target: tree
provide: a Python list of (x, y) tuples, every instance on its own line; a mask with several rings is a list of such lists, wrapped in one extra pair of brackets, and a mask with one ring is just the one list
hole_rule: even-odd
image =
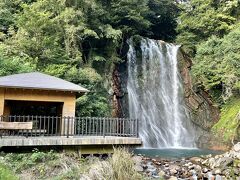
[(176, 34), (174, 29), (176, 25), (176, 16), (177, 10), (176, 5), (173, 0), (77, 0), (0, 0), (0, 53), (2, 61), (0, 64), (0, 75), (12, 74), (20, 72), (39, 71), (65, 79), (78, 84), (83, 85), (91, 91), (91, 92), (77, 100), (77, 111), (78, 115), (96, 116), (99, 115), (109, 114), (108, 89), (109, 85), (103, 85), (111, 79), (111, 72), (116, 63), (120, 63), (126, 60), (127, 46), (127, 39), (134, 35), (140, 35), (153, 38), (161, 38), (165, 40), (172, 40)]
[[(236, 21), (236, 17), (234, 17), (232, 12), (240, 7), (238, 2), (235, 6), (228, 7), (227, 3), (220, 3), (215, 0), (192, 0), (182, 6), (183, 11), (182, 12), (179, 19), (179, 24), (177, 30), (179, 34), (177, 38), (177, 42), (183, 44), (186, 51), (188, 53), (193, 57), (194, 57), (196, 50), (196, 45), (206, 40), (213, 35), (220, 37), (222, 37), (226, 34), (230, 32), (234, 25)], [(237, 2), (236, 0), (232, 0), (232, 2)]]
[(223, 93), (222, 95), (223, 99), (228, 99), (232, 95), (234, 90), (240, 90), (240, 57), (239, 53), (240, 49), (240, 41), (239, 43), (240, 35), (240, 23), (231, 32), (222, 38), (220, 38), (213, 36), (206, 41), (202, 43), (197, 47), (197, 51), (195, 60), (193, 68), (193, 74), (197, 77), (198, 81), (203, 82), (204, 86), (208, 89), (213, 89), (217, 87), (221, 87)]

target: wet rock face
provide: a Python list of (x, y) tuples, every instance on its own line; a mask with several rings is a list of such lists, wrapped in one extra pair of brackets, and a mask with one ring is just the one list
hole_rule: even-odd
[[(198, 136), (197, 143), (198, 147), (209, 148), (214, 148), (213, 145), (217, 145), (216, 140), (210, 132), (210, 131), (213, 126), (219, 119), (220, 111), (218, 107), (214, 106), (213, 101), (212, 101), (210, 96), (207, 92), (202, 89), (198, 88), (193, 85), (192, 79), (190, 73), (192, 62), (190, 58), (180, 49), (179, 53), (178, 54), (178, 63), (184, 86), (184, 89), (185, 103), (190, 115), (192, 121), (195, 126), (196, 130), (197, 133), (198, 131)], [(224, 147), (219, 147), (220, 149)], [(221, 144), (218, 145), (221, 146)], [(218, 149), (218, 147), (215, 148)]]
[(117, 64), (115, 64), (112, 75), (112, 92), (113, 90), (111, 97), (112, 95), (112, 116), (115, 117), (128, 117), (128, 106), (127, 83), (127, 65), (126, 60), (125, 62)]
[(193, 87), (192, 79), (190, 74), (190, 70), (192, 65), (192, 62), (182, 50), (180, 50), (178, 56), (179, 65), (180, 73), (181, 73), (184, 86), (184, 91), (185, 101), (186, 105), (190, 112), (194, 124), (200, 127), (205, 130), (210, 130), (213, 125), (219, 120), (219, 114), (220, 112), (218, 108), (214, 106), (212, 101), (211, 98), (207, 92), (201, 89)]

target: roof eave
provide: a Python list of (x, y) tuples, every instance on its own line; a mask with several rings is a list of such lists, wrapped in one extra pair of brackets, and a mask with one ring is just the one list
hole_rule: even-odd
[(0, 88), (4, 88), (17, 89), (25, 89), (32, 90), (30, 89), (35, 90), (43, 90), (56, 91), (69, 92), (84, 93), (90, 92), (90, 91), (86, 89), (82, 90), (78, 90), (66, 89), (58, 89), (48, 88), (34, 87), (30, 87), (14, 86), (4, 86), (0, 85)]

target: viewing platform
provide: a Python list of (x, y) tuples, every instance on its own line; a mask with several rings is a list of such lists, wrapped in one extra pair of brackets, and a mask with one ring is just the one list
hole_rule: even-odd
[(0, 147), (11, 147), (16, 146), (20, 147), (25, 146), (76, 146), (111, 145), (141, 145), (141, 140), (138, 136), (138, 119), (118, 118), (111, 118), (89, 117), (62, 117), (40, 116), (0, 116)]
[(75, 145), (73, 146), (90, 145), (141, 145), (141, 139), (136, 137), (127, 137), (107, 136), (103, 137), (97, 136), (87, 136), (83, 137), (79, 136), (68, 137), (55, 136), (57, 137), (27, 137), (29, 138), (23, 137), (4, 137), (0, 139), (0, 146), (4, 147), (17, 146), (19, 147), (24, 146), (70, 146)]

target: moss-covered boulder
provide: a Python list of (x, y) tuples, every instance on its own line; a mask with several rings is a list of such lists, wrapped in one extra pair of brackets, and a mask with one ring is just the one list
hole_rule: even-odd
[(235, 140), (239, 140), (240, 126), (240, 97), (233, 97), (227, 102), (223, 106), (221, 110), (221, 113), (220, 120), (213, 126), (212, 131), (218, 136), (222, 137), (223, 140), (228, 143)]

